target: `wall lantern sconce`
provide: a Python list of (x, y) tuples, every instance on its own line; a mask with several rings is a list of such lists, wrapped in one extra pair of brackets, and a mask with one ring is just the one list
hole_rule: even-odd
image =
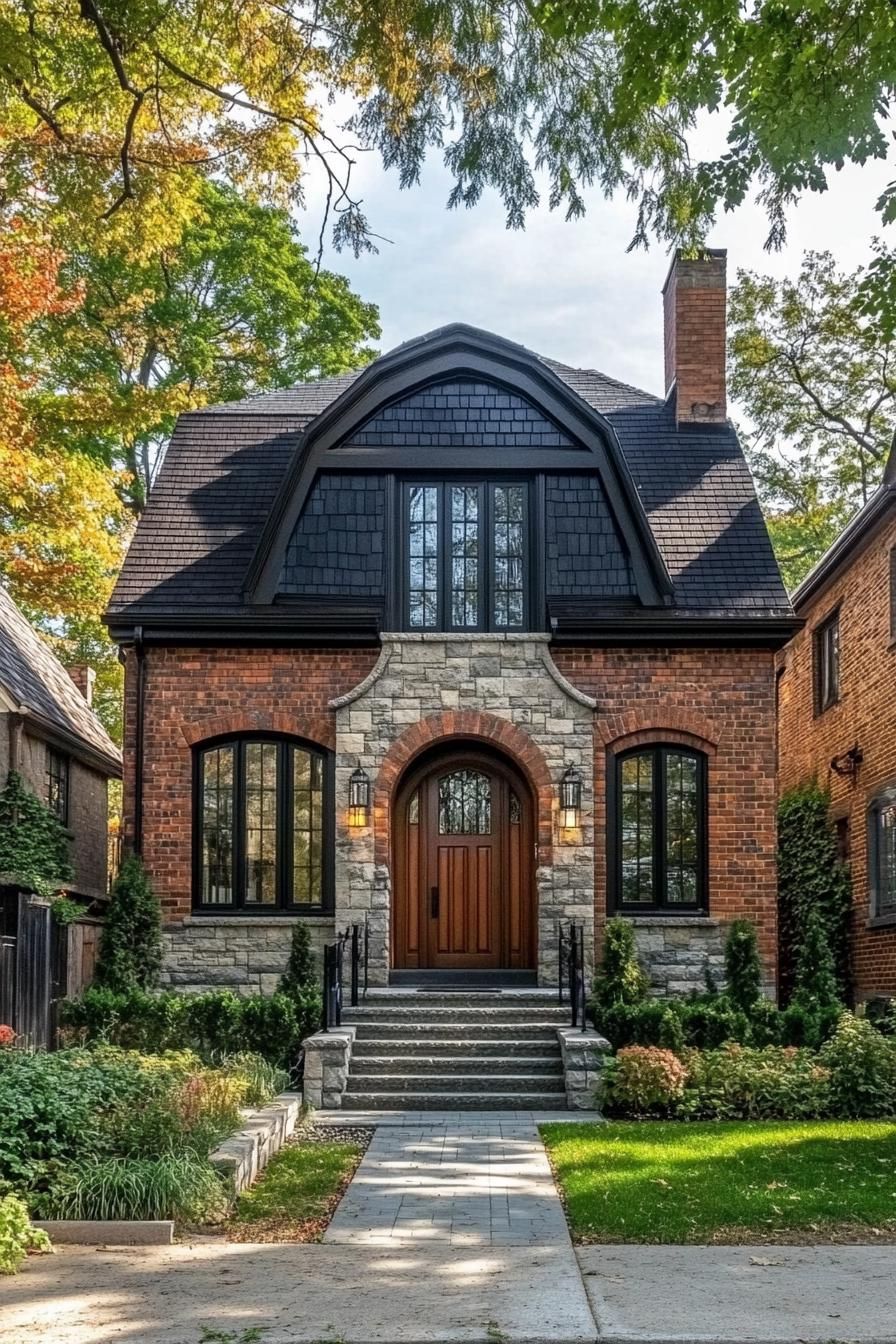
[(352, 773), (349, 783), (349, 825), (353, 827), (360, 827), (368, 824), (370, 809), (370, 780), (366, 772), (359, 767)]
[(863, 753), (857, 742), (853, 747), (841, 755), (833, 757), (830, 764), (833, 771), (840, 776), (855, 780), (863, 760)]
[(571, 765), (565, 772), (560, 782), (559, 794), (561, 827), (565, 829), (576, 829), (580, 823), (582, 800), (582, 783), (581, 774)]

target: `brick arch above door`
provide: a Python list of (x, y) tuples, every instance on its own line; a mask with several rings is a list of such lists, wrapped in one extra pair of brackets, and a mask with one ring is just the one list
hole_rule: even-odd
[(440, 742), (448, 743), (458, 740), (486, 743), (499, 750), (517, 765), (531, 786), (537, 805), (537, 829), (540, 863), (551, 864), (553, 856), (553, 832), (552, 813), (555, 788), (546, 761), (539, 747), (525, 731), (511, 721), (486, 711), (461, 710), (437, 712), (408, 727), (390, 746), (381, 764), (374, 788), (373, 811), (376, 863), (388, 864), (391, 850), (392, 805), (397, 787), (408, 766), (422, 753)]

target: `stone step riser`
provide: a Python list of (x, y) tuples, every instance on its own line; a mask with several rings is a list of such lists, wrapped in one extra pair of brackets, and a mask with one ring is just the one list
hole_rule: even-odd
[(466, 1075), (483, 1071), (490, 1077), (519, 1074), (562, 1077), (562, 1064), (559, 1056), (540, 1058), (521, 1056), (505, 1059), (493, 1058), (479, 1061), (469, 1055), (446, 1057), (413, 1055), (352, 1057), (352, 1075), (412, 1075), (431, 1074), (438, 1078), (454, 1077), (459, 1074)]
[(378, 1056), (404, 1057), (412, 1055), (437, 1056), (444, 1058), (467, 1058), (485, 1061), (509, 1059), (515, 1057), (554, 1059), (559, 1058), (556, 1036), (551, 1039), (484, 1041), (444, 1038), (430, 1038), (405, 1039), (370, 1036), (355, 1039), (352, 1052), (352, 1060)]
[(415, 1023), (420, 1022), (447, 1022), (471, 1024), (488, 1023), (515, 1023), (538, 1022), (548, 1024), (566, 1025), (569, 1021), (569, 1013), (563, 1009), (540, 1009), (521, 1007), (472, 1007), (462, 1004), (452, 1004), (443, 1006), (407, 1007), (396, 1005), (370, 1006), (362, 1008), (343, 1008), (342, 1019), (345, 1024), (382, 1021)]
[(557, 1092), (562, 1086), (562, 1072), (553, 1075), (511, 1074), (499, 1076), (462, 1073), (456, 1075), (432, 1074), (378, 1074), (359, 1072), (350, 1076), (346, 1096), (352, 1097), (359, 1092), (385, 1091), (396, 1092), (444, 1093), (456, 1087), (459, 1093), (479, 1092), (489, 1095), (497, 1091), (503, 1094)]
[(374, 1091), (345, 1094), (344, 1104), (347, 1108), (362, 1110), (438, 1110), (447, 1111), (566, 1110), (567, 1102), (565, 1093), (496, 1093), (492, 1094), (466, 1093), (387, 1092)]
[(463, 1040), (470, 1044), (478, 1040), (517, 1042), (537, 1040), (556, 1043), (557, 1039), (556, 1027), (548, 1024), (527, 1022), (511, 1023), (507, 1022), (471, 1024), (454, 1021), (432, 1022), (361, 1021), (351, 1024), (356, 1026), (355, 1041), (363, 1041), (393, 1039)]
[(363, 1009), (384, 1006), (394, 1006), (404, 1008), (417, 1008), (444, 1007), (458, 1004), (474, 1008), (525, 1008), (540, 1012), (544, 1010), (552, 1011), (560, 1008), (564, 1011), (568, 1011), (567, 1007), (558, 1003), (556, 993), (521, 993), (491, 994), (468, 991), (453, 993), (422, 993), (416, 994), (371, 990), (358, 1006)]

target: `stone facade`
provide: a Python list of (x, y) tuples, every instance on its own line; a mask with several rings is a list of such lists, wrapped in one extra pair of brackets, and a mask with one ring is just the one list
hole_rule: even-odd
[[(163, 965), (160, 980), (162, 987), (197, 993), (212, 988), (228, 988), (239, 994), (274, 993), (287, 963), (295, 919), (279, 917), (239, 916), (218, 917), (199, 916), (185, 918), (180, 924), (168, 924), (163, 931)], [(306, 917), (302, 919), (310, 928), (313, 948), (320, 960), (324, 943), (333, 937), (334, 921), (332, 917)]]
[[(377, 784), (371, 827), (351, 829), (342, 815), (337, 820), (336, 915), (337, 925), (368, 919), (371, 935), (371, 984), (388, 983), (390, 936), (390, 827), (392, 794), (402, 772), (419, 752), (434, 741), (455, 736), (485, 740), (502, 749), (528, 775), (537, 803), (538, 857), (536, 872), (538, 982), (546, 986), (558, 983), (558, 924), (572, 918), (584, 924), (587, 955), (591, 960), (594, 916), (594, 841), (591, 788), (594, 701), (564, 680), (552, 661), (548, 635), (483, 635), (387, 634), (376, 669), (355, 690), (333, 700), (336, 717), (336, 796), (345, 799), (353, 770), (360, 765)], [(568, 835), (559, 828), (555, 817), (558, 782), (569, 765), (578, 768), (584, 782), (582, 827)]]
[(610, 1042), (590, 1028), (584, 1032), (578, 1028), (558, 1028), (557, 1032), (561, 1050), (567, 1101), (570, 1110), (597, 1110), (602, 1099), (601, 1087), (604, 1062), (613, 1049)]
[(355, 1027), (346, 1025), (328, 1032), (320, 1032), (306, 1039), (303, 1090), (304, 1104), (315, 1109), (341, 1109), (348, 1082), (352, 1051), (355, 1035)]
[[(721, 986), (724, 981), (724, 928), (718, 920), (699, 917), (653, 917), (633, 918), (639, 961), (650, 976), (652, 994), (663, 997), (687, 995), (692, 991), (702, 992), (706, 987), (706, 971), (710, 972), (715, 982)], [(773, 986), (766, 983), (767, 992), (773, 995)]]
[[(852, 961), (855, 995), (860, 1001), (879, 995), (896, 995), (896, 915), (876, 918), (870, 906), (868, 808), (882, 790), (896, 785), (896, 698), (893, 693), (896, 663), (896, 512), (892, 504), (881, 524), (854, 553), (841, 573), (797, 610), (807, 623), (779, 655), (780, 677), (779, 714), (779, 782), (782, 793), (815, 778), (831, 793), (831, 818), (837, 825), (842, 855), (848, 862), (853, 892)], [(816, 627), (839, 609), (840, 694), (837, 702), (816, 714), (813, 673), (813, 637)], [(857, 745), (862, 752), (862, 763), (854, 774), (837, 774), (830, 762)]]

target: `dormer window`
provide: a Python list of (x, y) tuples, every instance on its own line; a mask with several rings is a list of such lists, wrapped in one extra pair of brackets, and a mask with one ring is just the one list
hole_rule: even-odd
[(456, 481), (403, 483), (404, 562), (403, 567), (405, 625), (411, 630), (520, 630), (526, 627), (529, 603), (528, 586), (529, 483), (525, 481)]

